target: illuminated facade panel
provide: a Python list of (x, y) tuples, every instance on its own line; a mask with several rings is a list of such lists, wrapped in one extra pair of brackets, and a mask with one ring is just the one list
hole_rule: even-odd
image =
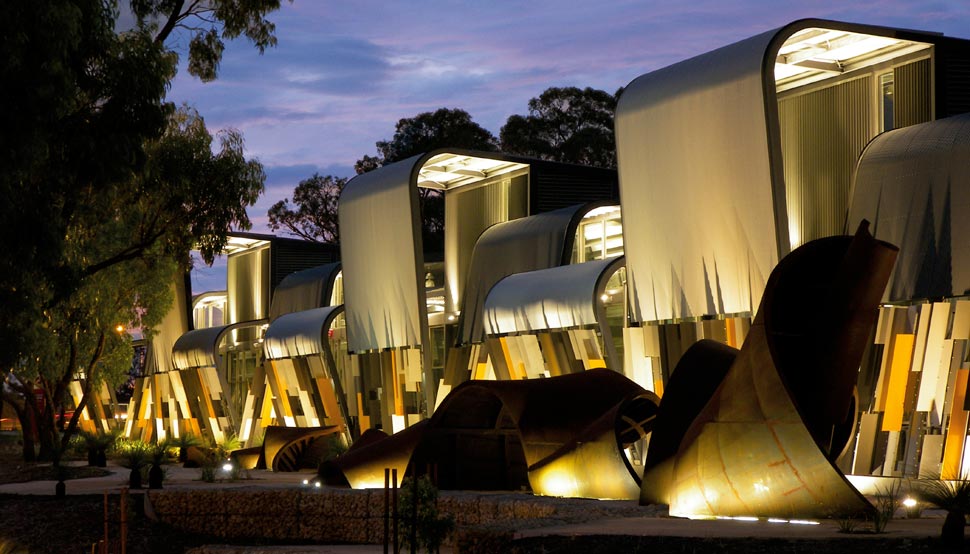
[(400, 347), (418, 347), (424, 342), (422, 332), (426, 315), (423, 281), (423, 259), (417, 189), (411, 182), (418, 156), (357, 176), (344, 188), (339, 201), (339, 214), (341, 234), (341, 257), (346, 281), (344, 286), (349, 345), (350, 351), (359, 352)]
[(600, 297), (606, 281), (624, 263), (621, 257), (510, 275), (497, 283), (488, 294), (484, 308), (485, 332), (489, 335), (497, 335), (597, 325), (599, 318), (597, 306), (603, 302)]
[[(626, 224), (626, 235), (639, 237), (627, 245), (632, 322), (670, 321), (709, 316), (753, 313), (770, 270), (787, 252), (808, 240), (840, 234), (848, 205), (852, 164), (867, 141), (886, 125), (907, 125), (927, 120), (958, 107), (950, 91), (935, 98), (930, 92), (936, 76), (930, 71), (937, 46), (946, 50), (954, 45), (939, 35), (821, 20), (802, 20), (636, 78), (624, 91), (617, 106), (616, 127), (621, 194), (625, 211), (644, 216)], [(959, 65), (938, 64), (939, 75), (958, 70)], [(873, 106), (880, 89), (881, 112)], [(889, 92), (889, 81), (900, 84)]]

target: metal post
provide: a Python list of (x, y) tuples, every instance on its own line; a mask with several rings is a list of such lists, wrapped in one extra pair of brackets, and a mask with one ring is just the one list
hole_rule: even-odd
[(126, 554), (127, 532), (127, 502), (128, 488), (124, 486), (121, 491), (120, 504), (120, 550), (121, 554)]
[(412, 474), (412, 480), (410, 484), (411, 488), (411, 499), (410, 522), (411, 524), (409, 537), (410, 539), (409, 554), (416, 554), (417, 551), (416, 538), (418, 494), (418, 472), (415, 470)]
[(392, 496), (393, 530), (393, 550), (394, 554), (400, 554), (398, 534), (398, 481), (397, 470), (395, 467), (392, 471)]
[(104, 493), (104, 535), (102, 549), (102, 554), (108, 554), (109, 530), (108, 500), (108, 494), (106, 490)]
[(389, 546), (389, 537), (390, 497), (390, 468), (384, 468), (384, 498), (383, 521), (383, 554), (388, 554)]

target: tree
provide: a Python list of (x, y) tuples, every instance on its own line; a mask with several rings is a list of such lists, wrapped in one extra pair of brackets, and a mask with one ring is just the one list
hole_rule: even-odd
[[(150, 338), (152, 327), (159, 323), (172, 301), (169, 285), (189, 264), (188, 251), (195, 246), (208, 261), (221, 250), (232, 227), (249, 228), (245, 207), (254, 203), (263, 189), (265, 175), (259, 163), (244, 158), (242, 139), (236, 131), (223, 132), (217, 152), (201, 117), (193, 110), (184, 107), (171, 115), (165, 134), (145, 145), (146, 164), (122, 186), (87, 198), (69, 222), (60, 267), (77, 277), (73, 291), (43, 308), (42, 324), (32, 327), (25, 343), (29, 348), (9, 372), (7, 381), (21, 398), (7, 398), (25, 421), (35, 421), (40, 433), (42, 455), (65, 448), (88, 398), (105, 381), (114, 386), (124, 379), (133, 357), (128, 334), (116, 331), (117, 325), (141, 327)], [(66, 400), (66, 390), (74, 378), (83, 382), (82, 398), (59, 443), (54, 423), (56, 411)], [(38, 392), (45, 398), (42, 405), (29, 401)]]
[(139, 27), (152, 33), (157, 44), (164, 44), (178, 29), (190, 34), (188, 57), (188, 72), (206, 82), (216, 79), (224, 48), (224, 39), (229, 40), (244, 36), (252, 42), (262, 54), (267, 47), (276, 46), (275, 25), (266, 19), (267, 15), (279, 9), (281, 4), (279, 0), (130, 0), (130, 9), (137, 18)]
[[(168, 289), (149, 279), (170, 279), (173, 269), (188, 263), (188, 248), (197, 243), (208, 262), (225, 242), (230, 227), (249, 228), (244, 208), (254, 202), (265, 181), (261, 165), (244, 159), (239, 133), (224, 133), (219, 153), (211, 152), (211, 139), (199, 115), (164, 102), (165, 91), (174, 75), (177, 55), (164, 44), (174, 28), (202, 20), (221, 27), (224, 39), (243, 33), (261, 48), (271, 44), (272, 27), (263, 17), (276, 2), (184, 2), (176, 0), (135, 1), (130, 5), (141, 21), (134, 29), (118, 34), (113, 3), (100, 0), (52, 0), (44, 2), (6, 2), (0, 8), (0, 96), (5, 108), (0, 115), (0, 195), (13, 201), (0, 204), (0, 235), (7, 239), (0, 253), (0, 363), (5, 401), (14, 404), (26, 425), (34, 421), (41, 430), (42, 451), (55, 451), (52, 410), (64, 400), (64, 383), (81, 374), (95, 387), (123, 357), (127, 368), (131, 357), (130, 345), (108, 332), (122, 316), (148, 325), (167, 302)], [(222, 39), (209, 41), (211, 72), (193, 71), (202, 76), (215, 76)], [(158, 29), (146, 16), (165, 14), (167, 24)], [(37, 388), (48, 401), (42, 411), (32, 399)], [(227, 5), (240, 11), (228, 14)]]
[(605, 167), (616, 167), (616, 159), (613, 123), (616, 105), (621, 89), (614, 95), (591, 88), (580, 89), (576, 87), (553, 87), (544, 91), (540, 96), (529, 101), (529, 112), (528, 116), (516, 115), (510, 116), (500, 131), (501, 149), (505, 152), (555, 161)]
[(473, 121), (469, 113), (460, 109), (441, 108), (433, 112), (424, 112), (410, 118), (402, 118), (396, 123), (394, 136), (390, 139), (376, 142), (378, 157), (365, 156), (354, 165), (358, 173), (363, 173), (372, 169), (440, 148), (460, 148), (476, 150), (497, 151), (497, 142), (493, 134)]
[(338, 197), (349, 179), (329, 175), (323, 176), (315, 173), (311, 178), (300, 181), (293, 193), (293, 202), (295, 210), (290, 207), (289, 198), (276, 202), (268, 211), (269, 227), (275, 231), (281, 229), (310, 241), (339, 243), (339, 227), (337, 217)]
[[(497, 151), (497, 141), (493, 134), (473, 121), (469, 113), (460, 109), (441, 108), (433, 112), (424, 112), (410, 118), (402, 118), (396, 123), (394, 136), (390, 139), (376, 142), (378, 156), (365, 156), (356, 162), (355, 167), (358, 175), (382, 166), (441, 148), (456, 148), (486, 151)], [(422, 188), (419, 197), (422, 216), (422, 232), (424, 248), (427, 252), (443, 250), (444, 208), (443, 196), (440, 191)]]

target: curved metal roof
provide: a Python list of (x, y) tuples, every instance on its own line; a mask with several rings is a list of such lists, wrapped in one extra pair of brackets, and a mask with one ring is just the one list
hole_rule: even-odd
[(220, 326), (194, 330), (186, 332), (177, 339), (172, 349), (172, 361), (175, 368), (179, 370), (201, 367), (217, 367), (219, 359), (218, 346), (226, 332), (242, 327), (258, 325), (266, 323), (267, 319), (261, 319), (242, 322), (224, 326)]
[(334, 318), (342, 312), (345, 307), (341, 306), (324, 307), (281, 315), (270, 324), (266, 331), (263, 344), (265, 357), (270, 360), (320, 354), (324, 353), (326, 347), (327, 333)]
[(498, 282), (489, 292), (484, 304), (484, 322), (486, 335), (494, 335), (571, 328), (598, 324), (599, 318), (598, 304), (606, 281), (626, 262), (622, 256), (612, 258), (533, 271), (511, 275)]
[(331, 300), (335, 280), (341, 270), (341, 262), (335, 262), (314, 267), (292, 273), (285, 277), (275, 289), (269, 311), (269, 320), (274, 320), (282, 315), (320, 307), (327, 306)]
[(462, 306), (461, 320), (459, 324), (459, 344), (483, 342), (485, 336), (484, 305), (486, 297), (493, 286), (504, 277), (517, 273), (559, 266), (567, 264), (571, 255), (576, 227), (586, 213), (601, 206), (602, 202), (572, 206), (498, 224), (485, 230), (476, 243), (470, 265)]
[(970, 219), (963, 217), (970, 202), (970, 113), (887, 132), (875, 138), (862, 154), (858, 163), (847, 224), (850, 228), (865, 219), (872, 221), (873, 234), (878, 238), (899, 246), (900, 254), (884, 297), (885, 301), (903, 301), (964, 295), (970, 288), (970, 250), (962, 238), (970, 235)]
[(624, 212), (638, 215), (624, 220), (625, 235), (635, 238), (625, 245), (631, 298), (631, 319), (636, 322), (660, 321), (718, 314), (754, 313), (770, 271), (791, 248), (777, 99), (778, 87), (794, 86), (852, 70), (918, 49), (925, 49), (942, 38), (935, 34), (807, 18), (638, 77), (626, 87), (618, 102), (615, 121), (621, 198)]

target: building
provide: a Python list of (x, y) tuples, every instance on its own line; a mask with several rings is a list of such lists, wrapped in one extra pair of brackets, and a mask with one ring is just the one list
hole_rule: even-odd
[[(924, 32), (818, 20), (802, 20), (636, 78), (623, 92), (616, 111), (619, 173), (489, 153), (443, 149), (386, 166), (350, 180), (339, 201), (341, 266), (324, 265), (283, 278), (259, 249), (280, 239), (261, 238), (233, 255), (225, 308), (199, 298), (199, 321), (214, 322), (220, 309), (226, 326), (189, 331), (187, 320), (174, 336), (160, 333), (155, 376), (146, 379), (145, 397), (129, 418), (129, 428), (177, 434), (178, 425), (213, 436), (232, 428), (251, 444), (268, 425), (341, 428), (354, 437), (371, 428), (396, 434), (429, 418), (451, 391), (468, 381), (538, 379), (605, 367), (620, 372), (646, 392), (662, 398), (676, 366), (700, 339), (710, 339), (742, 351), (770, 276), (791, 251), (814, 240), (852, 233), (863, 220), (871, 222), (873, 236), (902, 248), (857, 377), (858, 399), (846, 415), (858, 432), (845, 431), (844, 448), (822, 448), (835, 476), (959, 476), (967, 473), (967, 344), (970, 339), (970, 250), (959, 241), (970, 180), (965, 164), (970, 142), (970, 107), (970, 41)], [(443, 195), (445, 222), (443, 259), (426, 260), (422, 240), (419, 195), (428, 190)], [(647, 428), (640, 428), (638, 440), (621, 440), (631, 468), (647, 460)], [(804, 315), (819, 320), (818, 306), (805, 305)]]

